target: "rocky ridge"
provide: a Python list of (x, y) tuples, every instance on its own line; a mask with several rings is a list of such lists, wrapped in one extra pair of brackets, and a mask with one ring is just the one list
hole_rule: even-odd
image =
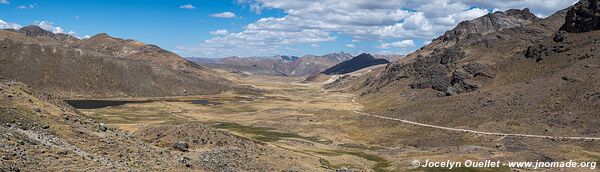
[(54, 34), (35, 26), (29, 26), (18, 30), (0, 30), (0, 46), (3, 50), (0, 54), (0, 75), (8, 79), (24, 82), (40, 90), (64, 97), (116, 97), (139, 96), (164, 96), (210, 94), (214, 94), (226, 91), (233, 91), (249, 93), (254, 92), (253, 89), (236, 86), (231, 82), (215, 75), (209, 70), (188, 61), (172, 53), (154, 46), (138, 43), (132, 40), (125, 40), (109, 37), (103, 33), (92, 38), (81, 40), (65, 34)]

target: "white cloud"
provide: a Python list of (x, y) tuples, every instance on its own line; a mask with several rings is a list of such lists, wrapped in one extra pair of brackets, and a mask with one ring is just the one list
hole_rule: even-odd
[(22, 28), (22, 26), (18, 24), (14, 23), (6, 22), (0, 19), (0, 29), (13, 29), (17, 30), (21, 28)]
[[(435, 38), (456, 26), (459, 22), (476, 18), (493, 11), (487, 9), (504, 10), (512, 8), (524, 8), (529, 7), (535, 14), (547, 16), (576, 2), (578, 0), (507, 0), (503, 1), (487, 0), (433, 0), (429, 1), (415, 0), (380, 0), (376, 2), (369, 0), (236, 0), (240, 5), (258, 13), (265, 9), (272, 9), (284, 11), (285, 15), (281, 17), (265, 17), (243, 27), (243, 31), (212, 38), (196, 46), (180, 46), (182, 53), (208, 53), (209, 49), (214, 49), (211, 54), (219, 56), (223, 54), (247, 56), (247, 53), (269, 53), (282, 50), (289, 44), (316, 44), (327, 41), (335, 41), (335, 35), (346, 35), (357, 41), (365, 42), (383, 40), (405, 40), (378, 46), (389, 48), (398, 46), (403, 42), (409, 40), (413, 43), (404, 49), (415, 48), (414, 41), (424, 42)], [(213, 16), (235, 18), (235, 14), (224, 14), (227, 12), (213, 15)], [(226, 47), (227, 51), (222, 51), (219, 47)], [(255, 51), (264, 47), (265, 51)]]
[(348, 48), (354, 48), (357, 47), (353, 44), (346, 44), (345, 46)]
[(11, 2), (8, 0), (0, 0), (0, 4), (8, 4)]
[(199, 55), (209, 57), (244, 56), (260, 56), (265, 55), (280, 54), (280, 48), (284, 48), (293, 44), (301, 44), (305, 43), (309, 44), (329, 41), (333, 41), (336, 39), (328, 35), (328, 33), (314, 29), (306, 29), (298, 32), (275, 31), (261, 30), (247, 30), (236, 33), (230, 33), (227, 35), (211, 38), (195, 46), (177, 46), (176, 48), (178, 53), (185, 55)]
[(37, 4), (33, 3), (35, 4), (23, 5), (17, 6), (17, 9), (32, 9), (37, 8)]
[(82, 38), (78, 36), (77, 35), (77, 33), (73, 31), (71, 31), (65, 32), (63, 28), (59, 26), (53, 26), (55, 25), (51, 22), (47, 21), (35, 21), (34, 24), (45, 30), (52, 32), (56, 34), (59, 33), (66, 34), (77, 37), (77, 38)]
[(216, 30), (209, 33), (212, 35), (227, 35), (229, 33), (228, 30), (222, 29), (220, 30)]
[(378, 48), (387, 49), (391, 47), (402, 48), (407, 48), (414, 47), (416, 46), (413, 40), (402, 40), (404, 41), (400, 41), (391, 43), (382, 43)]
[(214, 14), (210, 15), (213, 17), (222, 18), (235, 18), (236, 16), (237, 15), (231, 12), (223, 12), (221, 13)]
[(185, 4), (187, 5), (183, 5), (178, 8), (187, 9), (196, 9), (194, 8), (196, 7), (191, 4)]
[(34, 24), (45, 30), (55, 33), (64, 33), (64, 31), (61, 27), (55, 26), (54, 26), (52, 22), (46, 21), (35, 21)]

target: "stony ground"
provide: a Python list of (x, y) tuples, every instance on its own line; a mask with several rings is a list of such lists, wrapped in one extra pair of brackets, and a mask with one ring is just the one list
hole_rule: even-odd
[(27, 86), (21, 83), (2, 81), (0, 85), (0, 134), (0, 171), (119, 171), (185, 171), (189, 170), (198, 171), (323, 171), (318, 158), (297, 153), (207, 127), (201, 124), (165, 125), (148, 127), (136, 134), (125, 132), (96, 121), (72, 108), (49, 95), (36, 93)]

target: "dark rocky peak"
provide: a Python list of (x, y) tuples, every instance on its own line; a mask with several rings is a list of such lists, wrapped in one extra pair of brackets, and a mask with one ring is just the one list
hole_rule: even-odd
[(28, 36), (45, 36), (54, 37), (55, 34), (49, 31), (43, 29), (38, 26), (32, 25), (21, 28), (17, 31)]
[(101, 33), (97, 34), (89, 38), (91, 40), (95, 40), (110, 39), (118, 39), (113, 37), (112, 37), (106, 33)]
[(351, 59), (338, 64), (330, 68), (329, 68), (322, 72), (323, 73), (327, 75), (333, 75), (344, 74), (356, 71), (370, 66), (389, 63), (389, 61), (384, 59), (377, 59), (373, 57), (373, 56), (369, 54), (363, 53)]
[(529, 20), (534, 19), (538, 19), (538, 17), (534, 15), (534, 14), (530, 12), (529, 8), (524, 8), (523, 10), (515, 9), (511, 9), (506, 11), (505, 13), (506, 15), (516, 17), (522, 19)]
[(469, 38), (469, 36), (474, 34), (479, 35), (484, 35), (495, 32), (505, 29), (524, 25), (529, 24), (539, 19), (526, 8), (522, 10), (516, 9), (507, 10), (506, 12), (499, 12), (491, 13), (481, 17), (472, 20), (464, 21), (458, 24), (454, 29), (447, 31), (444, 35), (436, 40), (451, 41), (458, 41), (463, 40)]
[(565, 22), (560, 29), (565, 31), (575, 33), (586, 32), (594, 30), (600, 30), (600, 0), (581, 0), (568, 10), (565, 20)]
[(364, 53), (361, 54), (354, 58), (356, 60), (375, 60), (375, 57), (370, 54)]

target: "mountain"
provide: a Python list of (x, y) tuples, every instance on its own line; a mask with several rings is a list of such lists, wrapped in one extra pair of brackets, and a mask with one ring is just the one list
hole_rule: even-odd
[[(448, 31), (443, 35), (435, 39), (429, 44), (418, 50), (412, 53), (408, 54), (404, 60), (410, 60), (415, 58), (420, 55), (425, 56), (432, 54), (434, 50), (450, 47), (456, 44), (470, 44), (476, 41), (480, 38), (491, 33), (532, 23), (540, 19), (533, 14), (532, 14), (528, 8), (521, 10), (515, 9), (504, 11), (506, 12), (499, 11), (471, 20), (461, 22), (454, 28)], [(490, 42), (482, 42), (486, 44), (490, 44)]]
[(284, 73), (288, 76), (299, 76), (304, 77), (316, 74), (324, 70), (341, 62), (351, 59), (353, 55), (346, 53), (342, 52), (340, 53), (332, 53), (320, 56), (310, 55), (305, 55), (298, 59), (294, 61), (278, 67), (277, 70)]
[(338, 64), (334, 66), (323, 71), (324, 74), (329, 75), (335, 75), (344, 74), (356, 71), (370, 66), (389, 63), (389, 61), (384, 59), (377, 59), (372, 56), (373, 55), (363, 53), (351, 59)]
[(63, 34), (54, 34), (35, 26), (30, 26), (17, 30), (0, 30), (0, 47), (4, 48), (0, 55), (0, 76), (5, 78), (23, 82), (39, 90), (53, 93), (62, 97), (110, 97), (133, 96), (170, 96), (181, 95), (214, 94), (225, 91), (254, 92), (250, 89), (236, 86), (231, 82), (217, 76), (211, 71), (194, 63), (188, 61), (172, 53), (153, 45), (147, 45), (136, 41), (113, 38), (105, 34), (100, 34), (88, 39), (80, 40), (74, 37)]
[(192, 73), (204, 77), (217, 80), (221, 79), (204, 67), (196, 64), (185, 59), (172, 52), (163, 49), (157, 46), (129, 39), (114, 38), (105, 33), (101, 33), (86, 39), (84, 39), (72, 44), (76, 48), (84, 49), (94, 51), (111, 56), (126, 59), (145, 61), (172, 69)]
[(194, 62), (200, 64), (215, 64), (219, 63), (219, 60), (221, 60), (217, 58), (213, 58), (197, 57), (187, 57), (185, 58), (189, 60), (189, 61)]
[(306, 55), (301, 57), (280, 55), (269, 57), (228, 57), (219, 59), (218, 62), (212, 62), (200, 59), (188, 58), (191, 60), (213, 68), (221, 68), (228, 69), (252, 75), (264, 75), (287, 76), (304, 77), (318, 73), (332, 66), (341, 62), (352, 58), (351, 54), (340, 52), (342, 53), (333, 53), (320, 56), (310, 55)]
[[(583, 0), (573, 7), (558, 12), (544, 19), (531, 17), (527, 10), (511, 10), (481, 17), (472, 21), (464, 22), (430, 44), (410, 55), (411, 57), (390, 64), (382, 71), (359, 77), (340, 78), (335, 82), (345, 84), (330, 84), (326, 86), (351, 92), (362, 95), (357, 101), (364, 105), (369, 113), (438, 126), (465, 128), (488, 132), (521, 133), (547, 135), (591, 136), (596, 137), (600, 135), (599, 120), (594, 114), (598, 114), (600, 82), (598, 74), (600, 70), (600, 54), (597, 48), (600, 44), (600, 31), (596, 29), (586, 31), (569, 27), (575, 26), (582, 28), (595, 28), (594, 15), (580, 15), (598, 9), (593, 0)], [(479, 36), (460, 36), (459, 32), (466, 24), (478, 21), (494, 21), (489, 18), (496, 16), (505, 16), (513, 22), (505, 27), (493, 27), (495, 31), (475, 29), (466, 33)], [(500, 142), (503, 144), (514, 145), (513, 141)]]
[[(455, 92), (463, 92), (476, 90), (478, 86), (474, 85), (470, 82), (461, 82), (465, 78), (469, 78), (473, 76), (477, 76), (492, 77), (488, 70), (488, 65), (484, 63), (472, 62), (466, 61), (469, 54), (465, 53), (464, 47), (468, 47), (483, 46), (487, 48), (495, 48), (502, 46), (497, 44), (501, 42), (516, 41), (520, 40), (525, 41), (531, 41), (537, 39), (535, 36), (544, 32), (551, 35), (550, 26), (541, 26), (522, 28), (516, 31), (514, 28), (521, 26), (529, 25), (535, 22), (543, 23), (550, 22), (557, 17), (541, 21), (526, 8), (522, 10), (509, 10), (505, 12), (497, 12), (483, 16), (473, 20), (461, 22), (453, 29), (448, 31), (428, 45), (408, 55), (401, 60), (388, 65), (383, 73), (378, 76), (378, 81), (373, 83), (382, 86), (401, 79), (411, 79), (410, 87), (419, 89), (428, 88), (432, 88), (439, 91), (445, 91), (450, 90), (451, 94)], [(522, 51), (517, 48), (506, 51), (499, 52), (495, 49), (496, 55), (512, 53), (516, 51)], [(523, 36), (511, 37), (516, 35), (512, 32), (526, 32)], [(491, 53), (481, 57), (486, 57), (493, 54)], [(459, 70), (454, 68), (461, 68), (457, 65), (464, 66)]]

